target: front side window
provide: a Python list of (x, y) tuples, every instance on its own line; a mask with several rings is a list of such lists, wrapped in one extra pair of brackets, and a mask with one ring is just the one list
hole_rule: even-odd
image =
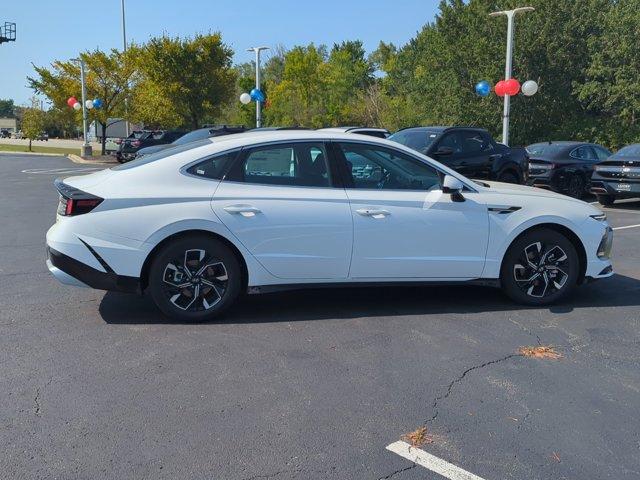
[(466, 154), (476, 154), (485, 151), (489, 149), (490, 145), (488, 145), (483, 135), (478, 132), (467, 131), (461, 133), (462, 139), (462, 151)]
[(593, 149), (595, 150), (598, 160), (606, 160), (610, 155), (611, 157), (611, 152), (604, 148), (600, 146), (594, 146)]
[(239, 162), (237, 167), (226, 177), (230, 180), (258, 184), (294, 186), (321, 187), (330, 187), (330, 179), (327, 166), (327, 157), (324, 144), (315, 142), (281, 144), (256, 147), (247, 150), (243, 161)]
[(438, 144), (438, 148), (445, 147), (451, 148), (454, 151), (451, 153), (456, 154), (461, 153), (463, 149), (463, 143), (460, 132), (454, 132), (445, 134)]
[(581, 146), (572, 151), (570, 155), (572, 157), (583, 160), (596, 160), (597, 158), (590, 147), (586, 146)]
[(405, 190), (428, 190), (440, 187), (440, 178), (437, 170), (430, 166), (401, 152), (380, 146), (352, 143), (340, 143), (339, 146), (344, 156), (345, 162), (346, 188), (369, 189)]
[(389, 140), (395, 141), (419, 152), (426, 153), (428, 149), (437, 137), (437, 133), (432, 133), (421, 130), (402, 130), (389, 137)]

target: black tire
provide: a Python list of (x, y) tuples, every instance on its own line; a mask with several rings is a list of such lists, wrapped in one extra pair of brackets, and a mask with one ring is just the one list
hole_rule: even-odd
[(568, 181), (567, 186), (567, 195), (574, 198), (581, 199), (587, 191), (585, 190), (586, 184), (584, 179), (581, 175), (576, 173), (571, 176)]
[(239, 262), (233, 251), (222, 242), (205, 234), (189, 234), (175, 239), (166, 244), (155, 254), (149, 269), (148, 289), (156, 305), (165, 315), (178, 320), (189, 322), (201, 322), (210, 320), (218, 316), (233, 304), (241, 292), (242, 283), (242, 270)]
[(518, 176), (514, 173), (510, 172), (503, 172), (498, 178), (499, 182), (515, 184), (520, 184)]
[(597, 200), (601, 205), (606, 206), (604, 207), (613, 205), (616, 199), (615, 195), (610, 195), (607, 194), (603, 195), (597, 195)]
[(509, 248), (503, 260), (501, 271), (501, 284), (504, 291), (511, 299), (518, 303), (537, 306), (550, 304), (558, 301), (567, 296), (576, 286), (580, 267), (579, 258), (575, 248), (569, 239), (561, 233), (545, 228), (539, 228), (527, 232), (516, 239)]

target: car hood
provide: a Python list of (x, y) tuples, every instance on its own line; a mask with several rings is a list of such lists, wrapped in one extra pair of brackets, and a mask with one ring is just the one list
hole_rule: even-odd
[(528, 196), (550, 198), (581, 203), (586, 203), (579, 200), (548, 190), (528, 186), (506, 183), (491, 181), (483, 181), (483, 183), (488, 185), (491, 187), (486, 191), (506, 195)]

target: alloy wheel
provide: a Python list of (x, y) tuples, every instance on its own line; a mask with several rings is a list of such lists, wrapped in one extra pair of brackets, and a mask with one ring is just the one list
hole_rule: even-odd
[(184, 252), (183, 256), (173, 259), (164, 267), (162, 290), (169, 302), (181, 310), (195, 312), (209, 310), (221, 301), (227, 289), (229, 277), (224, 263), (208, 254), (204, 249), (189, 249)]
[(517, 286), (530, 297), (543, 298), (551, 295), (561, 290), (566, 284), (569, 277), (569, 258), (565, 251), (559, 246), (554, 244), (545, 245), (541, 242), (535, 242), (524, 248), (514, 266), (513, 273)]

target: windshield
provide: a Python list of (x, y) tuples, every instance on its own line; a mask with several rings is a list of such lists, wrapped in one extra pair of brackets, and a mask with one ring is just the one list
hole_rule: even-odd
[(205, 139), (211, 136), (211, 129), (198, 129), (200, 130), (195, 130), (184, 135), (179, 138), (172, 143), (172, 145), (184, 145), (184, 144), (203, 139)]
[(526, 147), (526, 151), (531, 155), (549, 156), (552, 157), (559, 154), (566, 149), (566, 145), (543, 143), (533, 144)]
[(126, 170), (148, 164), (188, 150), (206, 145), (211, 142), (207, 139), (203, 139), (203, 140), (191, 142), (185, 145), (178, 146), (174, 146), (152, 154), (144, 156), (126, 163), (121, 164), (111, 168), (117, 171)]
[(616, 158), (640, 158), (640, 144), (635, 144), (624, 147), (614, 154), (611, 158), (615, 159)]
[(440, 133), (436, 131), (416, 130), (401, 130), (388, 137), (388, 139), (399, 143), (422, 153), (426, 153), (428, 149), (433, 143)]

